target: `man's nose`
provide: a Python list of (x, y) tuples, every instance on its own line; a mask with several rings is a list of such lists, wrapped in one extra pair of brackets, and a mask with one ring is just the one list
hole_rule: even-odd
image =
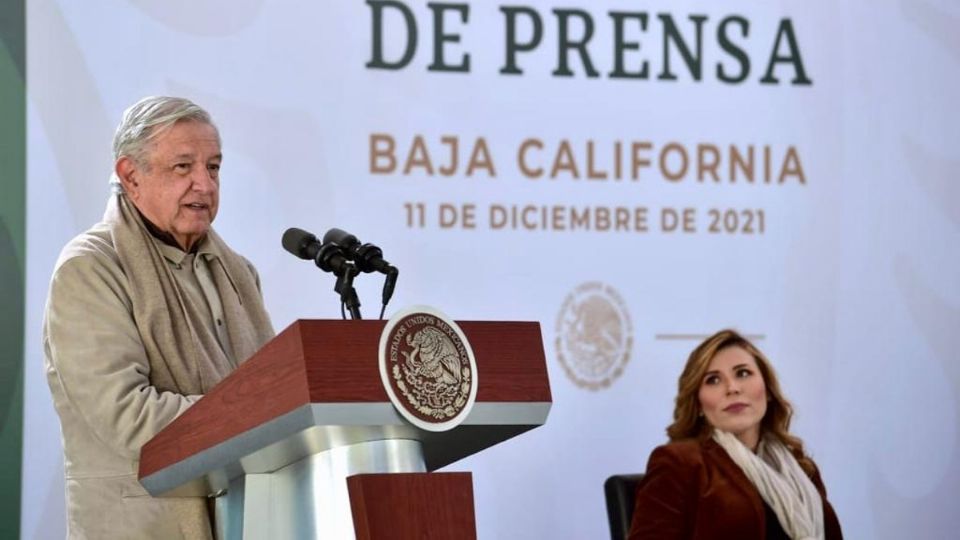
[(204, 167), (200, 167), (192, 174), (192, 190), (202, 193), (207, 193), (213, 191), (216, 187), (216, 181), (214, 176), (216, 173)]

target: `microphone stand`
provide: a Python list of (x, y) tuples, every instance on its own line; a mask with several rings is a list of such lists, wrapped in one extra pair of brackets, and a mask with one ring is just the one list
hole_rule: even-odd
[(341, 296), (341, 311), (344, 305), (349, 309), (352, 319), (362, 319), (360, 311), (360, 302), (353, 284), (354, 277), (359, 274), (360, 270), (352, 261), (346, 259), (340, 247), (332, 243), (322, 245), (317, 251), (314, 260), (316, 265), (322, 270), (334, 273), (337, 277), (334, 289)]
[(351, 319), (358, 320), (362, 319), (361, 313), (359, 308), (361, 304), (353, 284), (354, 277), (359, 274), (359, 270), (353, 263), (343, 264), (340, 272), (336, 272), (337, 278), (334, 289), (340, 295), (342, 304), (345, 304), (351, 315)]

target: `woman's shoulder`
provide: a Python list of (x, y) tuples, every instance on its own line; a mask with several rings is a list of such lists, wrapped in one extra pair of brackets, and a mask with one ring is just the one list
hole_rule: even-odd
[(680, 465), (693, 465), (703, 462), (703, 457), (705, 452), (709, 451), (709, 444), (710, 440), (704, 440), (691, 438), (671, 442), (657, 447), (651, 452), (650, 458), (649, 462), (665, 462)]
[(703, 442), (695, 439), (670, 442), (654, 448), (649, 457), (640, 491), (657, 499), (673, 499), (680, 500), (695, 494), (705, 471), (709, 466), (704, 458)]
[(688, 438), (669, 442), (655, 448), (653, 452), (658, 452), (666, 454), (682, 456), (689, 456), (702, 454), (709, 446), (712, 441), (711, 439)]

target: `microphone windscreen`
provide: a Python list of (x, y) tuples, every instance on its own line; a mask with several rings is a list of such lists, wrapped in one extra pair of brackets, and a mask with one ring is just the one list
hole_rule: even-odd
[(351, 234), (339, 228), (331, 228), (324, 236), (324, 243), (329, 243), (331, 242), (346, 250), (352, 249), (359, 244), (359, 240)]
[(298, 228), (289, 228), (284, 233), (282, 239), (282, 245), (285, 250), (298, 257), (303, 259), (312, 260), (316, 250), (311, 248), (319, 243), (314, 235), (308, 232)]

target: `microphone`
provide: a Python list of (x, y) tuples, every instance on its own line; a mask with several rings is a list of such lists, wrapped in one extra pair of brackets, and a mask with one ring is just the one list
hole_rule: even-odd
[(337, 228), (332, 228), (324, 235), (323, 244), (332, 243), (338, 245), (343, 251), (345, 257), (354, 261), (359, 270), (366, 273), (375, 271), (389, 275), (398, 271), (383, 259), (382, 249), (372, 244), (361, 244), (357, 237), (347, 232)]
[(288, 228), (282, 236), (282, 245), (284, 249), (299, 258), (307, 260), (313, 260), (321, 270), (339, 275), (352, 265), (345, 256), (340, 246), (333, 243), (321, 243), (313, 234), (298, 228)]
[(348, 259), (352, 260), (358, 269), (366, 273), (376, 271), (386, 275), (382, 291), (382, 306), (385, 308), (393, 294), (399, 272), (397, 268), (391, 265), (383, 258), (381, 249), (373, 244), (361, 244), (357, 237), (339, 228), (331, 228), (324, 236), (323, 243), (338, 245), (343, 251), (343, 255)]
[(298, 228), (289, 228), (284, 233), (282, 239), (282, 245), (285, 250), (301, 259), (310, 260), (314, 260), (321, 246), (321, 244), (313, 234)]

